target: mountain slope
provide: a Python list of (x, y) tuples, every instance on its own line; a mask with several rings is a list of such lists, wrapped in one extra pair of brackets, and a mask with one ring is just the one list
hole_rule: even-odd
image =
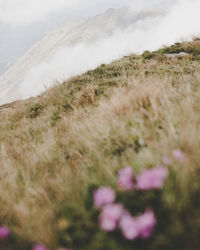
[(5, 100), (9, 102), (9, 100), (16, 100), (21, 98), (17, 93), (18, 89), (17, 88), (19, 84), (24, 78), (26, 73), (33, 67), (41, 63), (44, 59), (48, 61), (56, 52), (63, 44), (60, 45), (59, 42), (63, 40), (77, 26), (81, 21), (74, 21), (69, 23), (60, 29), (52, 32), (46, 36), (43, 40), (39, 42), (34, 46), (21, 58), (2, 76), (0, 76), (0, 83), (1, 93), (0, 95), (1, 103), (5, 103)]
[[(37, 242), (45, 244), (52, 250), (58, 249), (60, 246), (75, 249), (99, 250), (106, 249), (121, 250), (142, 249), (170, 249), (173, 245), (180, 249), (193, 249), (198, 248), (199, 240), (199, 177), (200, 119), (199, 115), (200, 79), (199, 73), (200, 69), (200, 42), (198, 38), (194, 42), (178, 44), (153, 53), (147, 52), (140, 56), (132, 55), (107, 65), (103, 65), (91, 71), (65, 82), (61, 85), (50, 89), (39, 97), (15, 103), (0, 113), (0, 174), (1, 178), (0, 187), (0, 211), (1, 223), (8, 226), (12, 232), (12, 237), (5, 241), (0, 242), (1, 249), (30, 249)], [(98, 211), (92, 208), (92, 197), (91, 188), (98, 185), (117, 187), (117, 171), (127, 165), (132, 167), (136, 175), (144, 169), (163, 164), (162, 160), (163, 156), (170, 157), (169, 176), (164, 189), (148, 193), (131, 192), (123, 194), (116, 188), (117, 195), (123, 198), (123, 202), (131, 206), (134, 213), (150, 204), (155, 209), (158, 224), (152, 237), (144, 241), (125, 241), (118, 232), (110, 233), (103, 232), (99, 229), (98, 220)], [(179, 51), (189, 52), (187, 57), (166, 58), (165, 53), (175, 53)], [(173, 159), (174, 149), (179, 153), (179, 157)]]
[(62, 25), (66, 24), (70, 20), (76, 19), (78, 18), (73, 18), (68, 14), (64, 10), (63, 12), (56, 14), (50, 16), (44, 20), (39, 22), (35, 22), (32, 24), (21, 26), (14, 26), (1, 22), (0, 27), (0, 45), (1, 43), (0, 52), (1, 57), (0, 60), (0, 75), (6, 72), (9, 68), (9, 63), (15, 61), (26, 53), (26, 51), (32, 47), (35, 43), (43, 38), (46, 34), (54, 29), (58, 29)]

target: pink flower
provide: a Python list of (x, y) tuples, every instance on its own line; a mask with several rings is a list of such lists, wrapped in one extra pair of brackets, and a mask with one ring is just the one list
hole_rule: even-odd
[(119, 171), (118, 181), (118, 185), (120, 189), (125, 190), (129, 190), (133, 189), (134, 186), (133, 181), (133, 174), (134, 176), (133, 169), (129, 166)]
[(43, 245), (38, 244), (34, 246), (33, 249), (34, 250), (47, 250), (47, 248)]
[(120, 204), (109, 204), (104, 207), (100, 215), (99, 220), (101, 229), (105, 231), (112, 231), (116, 229), (118, 225), (118, 223), (120, 219), (123, 214), (124, 210), (122, 205)]
[(8, 228), (4, 226), (1, 226), (0, 229), (0, 239), (6, 239), (9, 235), (10, 233)]
[(167, 166), (172, 165), (173, 162), (172, 159), (166, 156), (164, 156), (162, 160), (165, 165)]
[(137, 217), (138, 228), (139, 234), (141, 238), (147, 238), (151, 235), (154, 228), (156, 224), (156, 219), (154, 214), (152, 210), (147, 210), (144, 214)]
[(120, 227), (122, 231), (123, 236), (127, 239), (130, 240), (134, 240), (139, 237), (144, 238), (149, 238), (156, 224), (156, 220), (154, 214), (152, 210), (148, 210), (143, 214), (141, 215), (136, 217), (132, 217), (129, 213), (124, 213), (124, 214), (121, 219), (120, 223)]
[(122, 217), (120, 223), (120, 227), (122, 231), (123, 236), (127, 239), (130, 240), (134, 240), (139, 236), (139, 232), (137, 220), (128, 213), (125, 213)]
[(162, 166), (158, 166), (158, 167), (148, 170), (144, 170), (141, 175), (137, 177), (137, 187), (139, 190), (143, 190), (158, 189), (163, 187), (164, 183), (165, 180), (168, 175), (168, 170), (166, 167)]
[(94, 203), (96, 208), (100, 208), (101, 207), (104, 205), (111, 203), (115, 201), (115, 193), (113, 189), (108, 187), (101, 187), (95, 191), (94, 194)]
[(175, 159), (179, 161), (181, 161), (185, 160), (185, 155), (181, 150), (177, 149), (172, 152), (172, 153)]

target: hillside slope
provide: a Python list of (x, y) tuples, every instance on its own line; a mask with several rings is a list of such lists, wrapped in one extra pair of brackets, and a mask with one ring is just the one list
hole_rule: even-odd
[[(199, 197), (200, 184), (199, 180), (200, 118), (199, 114), (200, 108), (200, 42), (197, 38), (194, 42), (179, 44), (153, 53), (145, 52), (142, 56), (131, 55), (108, 65), (102, 65), (96, 69), (69, 80), (61, 85), (50, 89), (39, 97), (15, 103), (0, 111), (0, 200), (0, 213), (1, 223), (9, 227), (13, 236), (6, 241), (0, 241), (1, 249), (30, 249), (34, 243), (43, 243), (53, 250), (57, 249), (61, 246), (73, 249), (114, 249), (146, 249), (192, 249), (197, 249), (199, 245), (199, 210), (200, 206)], [(131, 207), (137, 206), (140, 199), (143, 204), (154, 198), (153, 208), (157, 211), (158, 226), (153, 237), (145, 241), (124, 241), (118, 234), (106, 233), (99, 230), (96, 210), (91, 212), (86, 197), (88, 187), (103, 185), (115, 187), (117, 180), (117, 171), (128, 165), (132, 167), (135, 173), (140, 173), (145, 167), (150, 168), (162, 164), (162, 156), (171, 157), (175, 149), (179, 154), (176, 159), (171, 161), (169, 169), (170, 173), (165, 188), (154, 196), (138, 195), (125, 197)], [(176, 53), (180, 51), (188, 52), (188, 56), (171, 59), (166, 57), (163, 53)], [(91, 192), (88, 199), (92, 199)]]

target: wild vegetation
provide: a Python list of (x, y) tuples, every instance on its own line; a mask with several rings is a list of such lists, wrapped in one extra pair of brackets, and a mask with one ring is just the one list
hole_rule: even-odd
[[(50, 89), (41, 96), (2, 107), (0, 113), (0, 224), (9, 229), (10, 234), (0, 230), (0, 249), (32, 249), (35, 244), (40, 244), (33, 249), (47, 249), (54, 250), (60, 247), (87, 250), (156, 249), (170, 249), (193, 250), (199, 248), (200, 214), (200, 112), (200, 40), (196, 38), (193, 42), (178, 43), (154, 52), (146, 52), (142, 55), (131, 55), (107, 65), (102, 65), (96, 69), (71, 79), (60, 85)], [(101, 186), (110, 187), (116, 194), (116, 202), (121, 203), (135, 217), (149, 209), (154, 210), (157, 223), (151, 236), (147, 239), (126, 240), (118, 229), (111, 232), (102, 229), (98, 219), (101, 211), (94, 206), (93, 194)], [(164, 186), (159, 189), (142, 191), (133, 186), (131, 189), (122, 191), (118, 186), (118, 171), (130, 165), (135, 179), (139, 175), (146, 169), (151, 169), (164, 164), (169, 173)], [(165, 56), (165, 53), (178, 53), (187, 51), (188, 55), (171, 59)]]

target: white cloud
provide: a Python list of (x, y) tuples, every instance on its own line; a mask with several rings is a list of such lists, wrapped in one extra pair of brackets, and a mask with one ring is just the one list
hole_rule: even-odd
[(0, 0), (0, 20), (9, 24), (13, 26), (26, 25), (39, 20), (44, 19), (50, 14), (61, 11), (65, 10), (69, 13), (73, 15), (87, 15), (96, 14), (99, 12), (103, 11), (108, 8), (113, 7), (120, 7), (132, 4), (135, 6), (135, 4), (138, 6), (150, 6), (156, 3), (161, 3), (170, 1), (172, 0)]
[(24, 0), (0, 0), (0, 20), (7, 23), (14, 25), (19, 25), (28, 24), (32, 22), (37, 21), (46, 17), (48, 14), (62, 10), (64, 8), (73, 8), (77, 6), (78, 0)]

